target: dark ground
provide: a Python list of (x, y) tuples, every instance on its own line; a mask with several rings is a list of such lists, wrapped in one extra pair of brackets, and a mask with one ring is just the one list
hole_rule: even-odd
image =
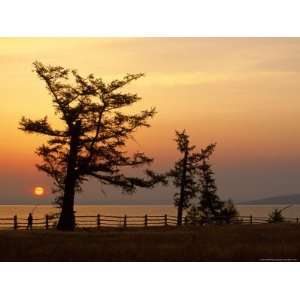
[(294, 224), (263, 224), (261, 225), (227, 225), (219, 226), (215, 225), (199, 227), (131, 229), (119, 229), (83, 230), (72, 232), (64, 232), (37, 230), (31, 232), (23, 231), (0, 231), (0, 261), (244, 261), (277, 260), (300, 260), (300, 225)]

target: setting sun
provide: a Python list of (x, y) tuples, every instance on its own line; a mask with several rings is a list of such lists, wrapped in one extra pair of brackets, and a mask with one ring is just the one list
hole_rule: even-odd
[(35, 187), (34, 190), (34, 195), (39, 196), (45, 195), (44, 194), (44, 188), (42, 187)]

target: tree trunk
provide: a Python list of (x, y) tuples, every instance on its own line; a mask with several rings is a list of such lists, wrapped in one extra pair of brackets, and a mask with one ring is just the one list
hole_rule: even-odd
[(78, 150), (79, 140), (80, 123), (78, 121), (71, 132), (71, 136), (69, 156), (68, 161), (67, 168), (67, 172), (65, 180), (64, 193), (63, 195), (62, 208), (58, 224), (56, 229), (63, 230), (68, 230), (73, 231), (75, 228), (74, 202), (77, 177), (76, 167)]
[(61, 212), (59, 220), (57, 227), (57, 229), (62, 230), (68, 230), (73, 231), (75, 228), (75, 226), (74, 203), (75, 193), (76, 179), (75, 181), (72, 179), (66, 180), (65, 187)]
[(185, 151), (183, 162), (183, 166), (181, 182), (180, 197), (178, 205), (177, 218), (177, 225), (180, 226), (182, 225), (183, 207), (184, 202), (185, 198), (185, 194), (186, 178), (187, 165), (188, 153), (188, 146)]

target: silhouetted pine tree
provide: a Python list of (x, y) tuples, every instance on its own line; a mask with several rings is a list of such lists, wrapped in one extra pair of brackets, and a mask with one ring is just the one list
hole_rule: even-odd
[(90, 177), (96, 178), (103, 184), (108, 184), (120, 187), (126, 192), (134, 192), (137, 186), (149, 188), (164, 179), (150, 170), (145, 171), (145, 177), (127, 176), (124, 169), (130, 167), (144, 166), (151, 163), (153, 159), (140, 152), (130, 156), (124, 150), (127, 141), (139, 127), (149, 127), (148, 120), (154, 116), (155, 112), (154, 108), (134, 114), (125, 113), (123, 108), (129, 107), (141, 99), (137, 94), (126, 93), (119, 90), (129, 83), (142, 77), (144, 74), (128, 74), (121, 80), (114, 80), (107, 84), (100, 78), (96, 78), (92, 74), (85, 78), (79, 75), (77, 71), (66, 69), (60, 66), (47, 66), (39, 62), (34, 62), (34, 72), (44, 81), (51, 96), (55, 111), (64, 125), (64, 129), (54, 129), (48, 122), (47, 117), (33, 121), (23, 117), (20, 123), (20, 129), (29, 133), (38, 133), (49, 137), (48, 142), (37, 149), (37, 153), (43, 160), (42, 164), (37, 165), (38, 169), (46, 173), (54, 179), (55, 187), (54, 192), (58, 192), (57, 202), (61, 207), (61, 213), (57, 228), (63, 230), (73, 230), (75, 225), (74, 214), (74, 199), (75, 193), (81, 191), (82, 183)]
[(174, 202), (177, 209), (177, 224), (181, 226), (182, 222), (183, 210), (190, 206), (190, 201), (195, 198), (199, 190), (199, 183), (197, 178), (197, 174), (199, 167), (199, 163), (204, 159), (208, 158), (213, 151), (214, 145), (210, 145), (199, 153), (192, 151), (195, 149), (195, 145), (190, 145), (189, 137), (184, 130), (181, 132), (176, 131), (176, 138), (177, 148), (182, 155), (182, 158), (178, 160), (175, 164), (174, 168), (168, 172), (167, 176), (173, 178), (173, 183), (175, 187), (179, 188), (179, 192), (174, 193)]
[[(201, 211), (202, 217), (205, 221), (209, 222), (213, 219), (215, 219), (221, 215), (221, 212), (224, 205), (224, 202), (220, 200), (219, 196), (217, 194), (217, 187), (215, 181), (214, 172), (213, 172), (211, 164), (209, 164), (209, 157), (207, 157), (202, 160), (198, 170), (200, 185), (199, 210)], [(214, 150), (216, 145), (212, 145), (211, 154), (212, 154)]]
[(268, 223), (279, 223), (284, 222), (284, 218), (282, 214), (282, 211), (280, 209), (276, 208), (269, 214), (268, 219)]
[(224, 202), (224, 205), (221, 211), (220, 216), (221, 220), (226, 223), (228, 224), (234, 222), (239, 222), (238, 218), (239, 214), (238, 211), (233, 202), (231, 199), (228, 199), (228, 200)]
[(272, 214), (269, 214), (268, 222), (271, 223), (277, 223), (284, 222), (285, 220), (285, 218), (283, 216), (283, 211), (291, 207), (293, 205), (289, 205), (281, 209), (277, 208), (274, 209), (271, 213)]
[(186, 219), (187, 224), (195, 225), (200, 224), (201, 224), (201, 213), (198, 207), (194, 204), (193, 204), (187, 212)]

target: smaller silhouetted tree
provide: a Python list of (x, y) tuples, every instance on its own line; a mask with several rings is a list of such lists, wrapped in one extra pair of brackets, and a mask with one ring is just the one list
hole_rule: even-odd
[(217, 193), (217, 188), (215, 180), (215, 176), (210, 163), (209, 160), (215, 149), (216, 144), (211, 144), (206, 148), (201, 150), (199, 156), (200, 158), (195, 165), (196, 169), (196, 176), (193, 177), (198, 179), (197, 194), (199, 201), (198, 205), (193, 205), (187, 214), (187, 221), (189, 224), (218, 223), (230, 223), (234, 221), (238, 216), (238, 212), (232, 201), (230, 199), (225, 202), (220, 199)]
[(228, 224), (231, 223), (240, 221), (238, 219), (239, 214), (232, 200), (230, 199), (228, 199), (224, 204), (222, 209), (221, 210), (220, 215), (220, 219), (224, 222)]
[(200, 224), (201, 224), (201, 213), (198, 207), (194, 204), (193, 204), (187, 212), (186, 217), (187, 224), (195, 225)]
[(282, 214), (282, 210), (281, 210), (277, 208), (273, 210), (269, 215), (268, 219), (268, 223), (279, 223), (284, 222), (284, 218)]
[(289, 205), (281, 209), (279, 209), (277, 208), (272, 211), (269, 215), (268, 222), (271, 223), (277, 223), (284, 222), (285, 220), (282, 213), (283, 211), (291, 207), (293, 205)]
[[(212, 169), (212, 165), (209, 162), (209, 156), (202, 160), (198, 170), (199, 174), (200, 187), (199, 208), (200, 212), (201, 210), (202, 218), (207, 222), (211, 222), (212, 219), (216, 220), (221, 214), (224, 204), (224, 202), (220, 200), (219, 196), (217, 194), (217, 186), (216, 186), (214, 173)], [(212, 154), (215, 149), (216, 144), (213, 144), (210, 154)]]
[(173, 182), (174, 186), (180, 190), (174, 194), (174, 201), (177, 208), (177, 225), (181, 225), (182, 223), (183, 210), (188, 208), (190, 205), (190, 201), (195, 198), (199, 190), (199, 183), (197, 179), (197, 174), (201, 161), (207, 159), (211, 154), (215, 145), (211, 144), (200, 152), (193, 152), (195, 146), (190, 144), (189, 137), (184, 129), (182, 132), (176, 131), (176, 136), (175, 140), (177, 144), (177, 148), (182, 156), (179, 160), (175, 162), (175, 167), (168, 172), (167, 176), (173, 178)]

